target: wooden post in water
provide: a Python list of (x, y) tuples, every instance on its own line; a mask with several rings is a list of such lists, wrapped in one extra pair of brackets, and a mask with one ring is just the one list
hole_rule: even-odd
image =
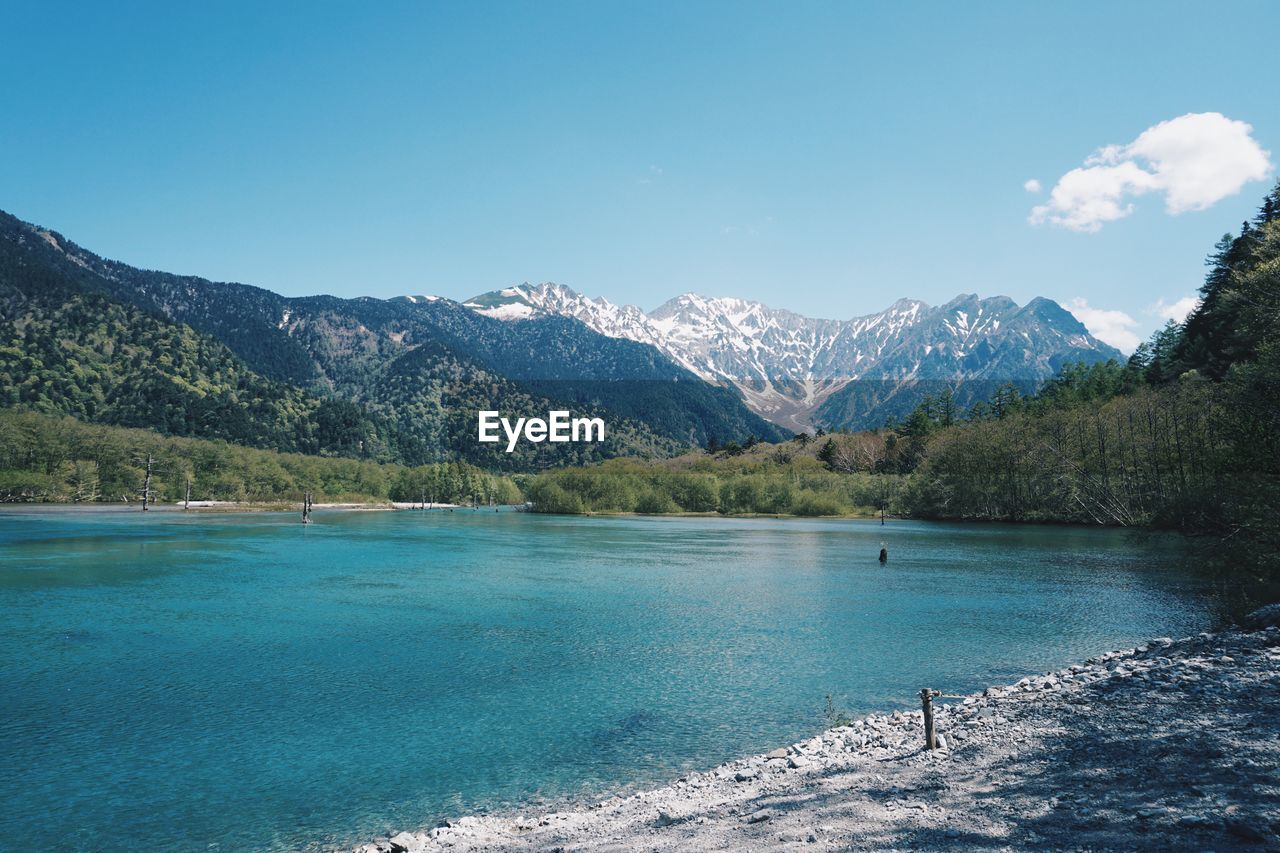
[(941, 695), (939, 691), (926, 688), (920, 691), (922, 704), (926, 749), (933, 750), (938, 749), (938, 744), (932, 705), (932, 699)]
[(304, 492), (304, 497), (302, 515), (302, 522), (308, 525), (311, 521), (312, 495), (310, 491)]
[(184, 511), (188, 510), (191, 497), (191, 481), (189, 477), (186, 480), (185, 494), (184, 507)]

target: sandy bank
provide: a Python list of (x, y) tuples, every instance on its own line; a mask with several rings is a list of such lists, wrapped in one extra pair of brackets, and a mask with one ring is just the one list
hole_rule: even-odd
[(1248, 629), (1175, 640), (1165, 638), (938, 706), (938, 726), (947, 746), (935, 752), (924, 751), (920, 711), (869, 717), (797, 744), (684, 777), (669, 786), (568, 811), (463, 817), (422, 833), (403, 832), (360, 848), (363, 853), (505, 850), (617, 851), (1003, 849), (1280, 849), (1280, 627), (1280, 606), (1273, 606)]

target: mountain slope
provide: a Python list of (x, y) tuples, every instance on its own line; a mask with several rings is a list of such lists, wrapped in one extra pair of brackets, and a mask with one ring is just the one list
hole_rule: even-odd
[[(139, 269), (98, 257), (57, 234), (0, 214), (0, 239), (14, 249), (11, 270), (15, 281), (31, 281), (36, 269), (67, 282), (69, 288), (107, 300), (153, 322), (183, 324), (226, 345), (254, 373), (279, 384), (280, 388), (358, 407), (398, 427), (397, 457), (412, 463), (459, 457), (510, 468), (515, 461), (532, 468), (560, 463), (559, 455), (569, 454), (573, 463), (625, 453), (671, 454), (692, 443), (781, 437), (781, 431), (749, 411), (732, 392), (707, 384), (648, 345), (602, 335), (575, 321), (553, 316), (515, 325), (483, 317), (447, 299), (342, 299), (325, 296), (289, 298), (255, 287)], [(495, 458), (475, 441), (475, 412), (483, 407), (531, 417), (560, 407), (606, 417), (611, 440), (588, 449), (542, 446), (536, 459), (518, 453)], [(420, 348), (424, 354), (399, 361)]]
[(1120, 352), (1097, 340), (1068, 312), (1050, 300), (1039, 298), (1021, 307), (1006, 297), (961, 296), (937, 308), (916, 300), (902, 299), (882, 312), (845, 321), (809, 318), (748, 300), (682, 294), (651, 312), (584, 296), (562, 285), (549, 284), (517, 286), (479, 296), (464, 303), (475, 312), (498, 319), (527, 321), (546, 315), (570, 316), (603, 334), (651, 344), (702, 378), (736, 387), (753, 410), (788, 428), (879, 426), (885, 418), (911, 409), (930, 384), (955, 388), (958, 399), (978, 400), (997, 384), (1012, 382), (1032, 388), (1069, 361), (1095, 362), (1120, 357)]
[(218, 341), (138, 308), (115, 301), (95, 287), (93, 274), (76, 265), (69, 264), (46, 234), (0, 220), (0, 405), (17, 405), (47, 413), (62, 413), (106, 424), (152, 428), (166, 434), (215, 438), (251, 446), (316, 454), (353, 455), (359, 450), (370, 458), (389, 458), (395, 454), (394, 437), (385, 425), (344, 401), (323, 399), (257, 374)]

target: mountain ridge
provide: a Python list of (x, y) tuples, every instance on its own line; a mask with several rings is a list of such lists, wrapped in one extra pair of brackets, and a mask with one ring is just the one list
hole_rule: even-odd
[[(163, 324), (178, 324), (227, 348), (255, 375), (313, 398), (340, 401), (396, 427), (401, 458), (418, 463), (457, 456), (503, 470), (533, 469), (551, 464), (576, 464), (628, 453), (671, 455), (691, 445), (756, 438), (776, 440), (785, 434), (747, 409), (733, 391), (706, 383), (649, 345), (605, 336), (574, 320), (550, 316), (519, 328), (479, 315), (451, 300), (345, 299), (329, 296), (287, 297), (259, 287), (146, 270), (97, 256), (53, 231), (0, 212), (0, 282), (7, 287), (0, 304), (0, 322), (15, 345), (5, 366), (14, 383), (44, 382), (32, 374), (20, 331), (42, 291), (37, 282), (46, 278), (73, 299), (108, 300)], [(515, 454), (496, 453), (475, 443), (475, 411), (483, 407), (531, 417), (558, 407), (611, 416), (611, 437), (597, 447), (523, 447)], [(43, 310), (45, 355), (63, 364), (56, 309)], [(147, 375), (161, 373), (158, 388), (181, 387), (185, 380), (150, 364)], [(45, 407), (64, 411), (73, 401), (49, 402)], [(79, 335), (93, 326), (87, 319), (74, 332)], [(126, 425), (148, 426), (138, 415)]]
[[(473, 311), (509, 322), (551, 314), (575, 317), (602, 334), (650, 343), (703, 379), (735, 387), (755, 412), (789, 429), (877, 426), (901, 411), (912, 394), (901, 394), (903, 383), (946, 383), (967, 402), (976, 402), (986, 391), (966, 385), (980, 379), (984, 384), (1011, 382), (1031, 389), (1071, 361), (1093, 362), (1122, 357), (1118, 351), (1093, 337), (1075, 316), (1052, 300), (1037, 296), (1021, 307), (1009, 297), (962, 294), (938, 307), (913, 298), (900, 298), (883, 311), (842, 320), (813, 318), (748, 299), (682, 293), (650, 311), (583, 295), (565, 285), (548, 282), (536, 285), (525, 284), (479, 295), (462, 303)], [(868, 393), (867, 382), (887, 386)]]

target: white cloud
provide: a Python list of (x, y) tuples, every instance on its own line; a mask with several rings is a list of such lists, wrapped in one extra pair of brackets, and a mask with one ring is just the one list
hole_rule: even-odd
[(1125, 312), (1091, 307), (1085, 298), (1077, 297), (1066, 302), (1067, 309), (1080, 320), (1094, 337), (1115, 347), (1125, 353), (1131, 353), (1137, 347), (1141, 340), (1135, 330), (1138, 325), (1138, 321)]
[(1049, 223), (1081, 232), (1096, 232), (1104, 223), (1124, 218), (1134, 211), (1131, 199), (1150, 192), (1164, 193), (1165, 209), (1171, 215), (1208, 208), (1224, 198), (1238, 193), (1246, 183), (1267, 178), (1273, 168), (1269, 155), (1252, 136), (1252, 126), (1215, 112), (1187, 114), (1152, 126), (1127, 145), (1106, 145), (1087, 158), (1083, 166), (1069, 171), (1057, 181), (1046, 204), (1034, 207), (1028, 220), (1033, 224)]
[(1042, 183), (1037, 179), (1032, 178), (1024, 182), (1023, 186), (1024, 190), (1030, 193), (1039, 193), (1042, 189)]
[(1181, 298), (1171, 303), (1166, 303), (1162, 297), (1150, 309), (1151, 313), (1164, 319), (1180, 323), (1184, 322), (1186, 318), (1199, 304), (1200, 299), (1192, 294)]

